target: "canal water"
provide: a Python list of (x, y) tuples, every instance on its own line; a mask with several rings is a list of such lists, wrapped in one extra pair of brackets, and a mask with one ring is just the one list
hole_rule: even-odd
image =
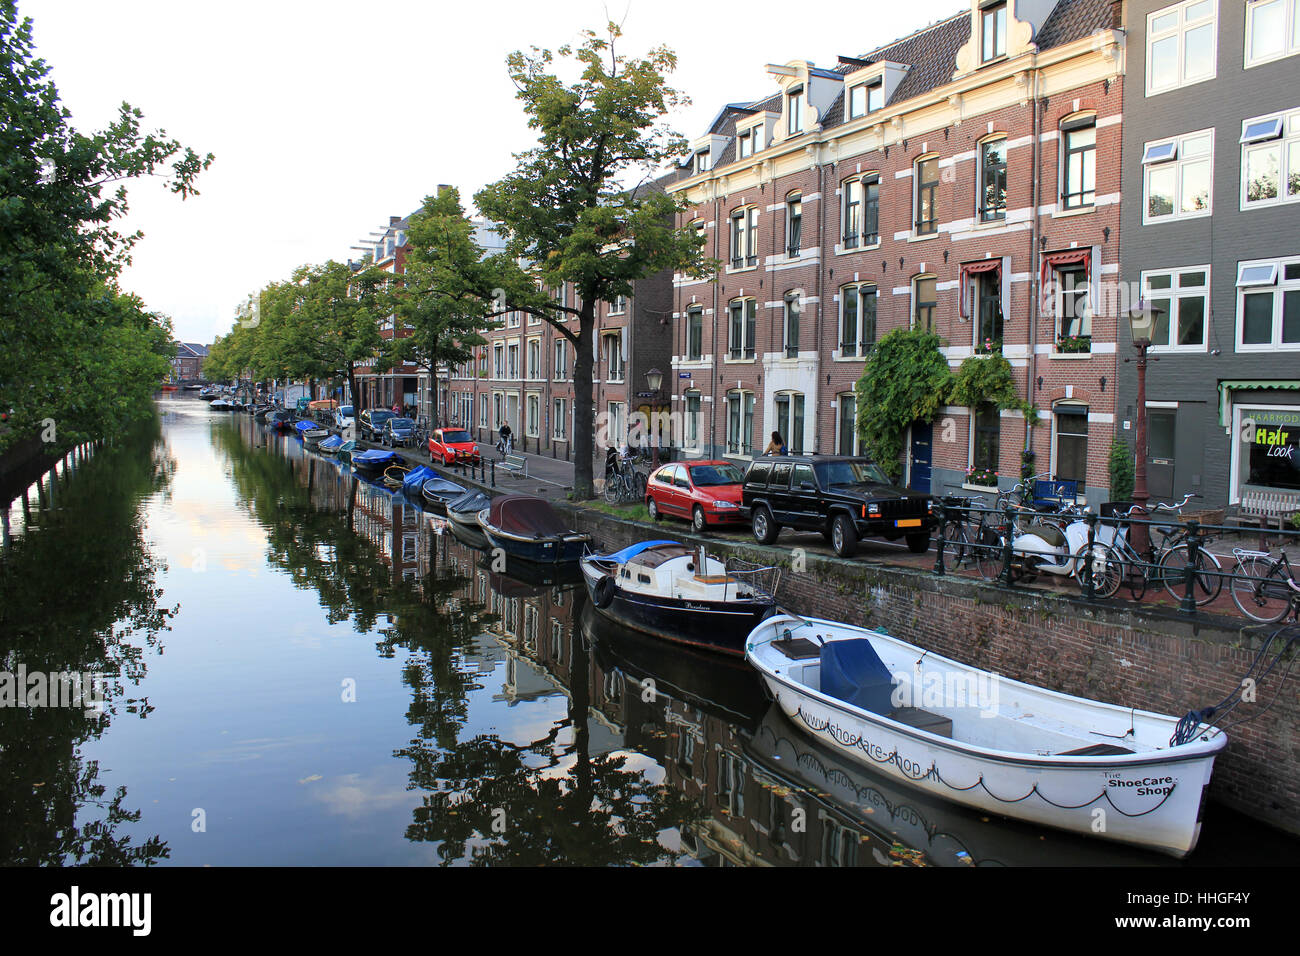
[[(0, 573), (0, 671), (83, 673), (105, 692), (100, 706), (0, 708), (0, 864), (411, 865), (563, 864), (861, 866), (1175, 865), (1160, 856), (990, 818), (917, 795), (816, 745), (769, 705), (754, 674), (742, 663), (693, 654), (597, 622), (577, 582), (493, 569), (487, 558), (418, 506), (243, 416), (211, 411), (202, 400), (162, 397), (157, 419), (132, 437), (54, 474), (8, 510)], [(1198, 851), (1183, 865), (1291, 863), (1298, 842), (1211, 805)]]

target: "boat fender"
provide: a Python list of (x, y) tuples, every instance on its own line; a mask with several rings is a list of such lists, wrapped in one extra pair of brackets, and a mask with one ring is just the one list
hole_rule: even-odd
[(613, 578), (609, 575), (604, 575), (597, 582), (594, 589), (594, 600), (598, 608), (608, 608), (612, 602), (616, 586)]

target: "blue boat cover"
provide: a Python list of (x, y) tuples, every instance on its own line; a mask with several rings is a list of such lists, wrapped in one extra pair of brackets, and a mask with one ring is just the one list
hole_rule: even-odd
[(313, 421), (307, 420), (299, 420), (294, 427), (299, 432), (303, 432), (320, 429), (322, 426)]
[(331, 435), (320, 442), (319, 448), (323, 450), (332, 450), (341, 448), (344, 443), (342, 437), (338, 435)]
[(388, 461), (396, 461), (399, 457), (396, 453), (372, 449), (359, 453), (353, 453), (352, 458), (353, 463), (374, 464), (378, 464)]
[(893, 677), (875, 651), (869, 638), (828, 641), (820, 649), (820, 688), (822, 693), (864, 710), (884, 715), (896, 709), (891, 697), (894, 687)]
[(680, 544), (680, 542), (665, 540), (654, 540), (636, 543), (617, 552), (605, 555), (593, 555), (593, 560), (609, 561), (619, 564), (623, 564), (640, 553), (651, 548), (662, 545), (671, 545)]
[(412, 491), (418, 491), (426, 480), (437, 476), (433, 469), (427, 466), (419, 466), (407, 473), (403, 479), (403, 484), (406, 489)]

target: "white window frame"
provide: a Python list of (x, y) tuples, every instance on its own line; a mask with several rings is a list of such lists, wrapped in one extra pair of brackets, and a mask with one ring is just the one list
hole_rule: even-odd
[[(702, 430), (703, 407), (702, 394), (699, 390), (689, 389), (682, 395), (683, 413), (683, 448), (697, 451), (700, 447), (700, 437)], [(697, 407), (692, 411), (692, 403)]]
[[(1300, 278), (1286, 279), (1286, 267), (1300, 265), (1300, 255), (1284, 258), (1244, 261), (1238, 262), (1238, 277), (1236, 303), (1236, 315), (1234, 347), (1237, 352), (1249, 352), (1300, 351), (1300, 342), (1281, 343), (1282, 323), (1286, 292), (1300, 292)], [(1243, 344), (1244, 326), (1244, 299), (1247, 294), (1257, 293), (1267, 289), (1273, 294), (1273, 321), (1271, 342), (1247, 345)], [(1241, 273), (1245, 267), (1275, 266), (1274, 281), (1267, 283), (1242, 284)]]
[[(759, 241), (758, 237), (759, 211), (756, 205), (745, 205), (732, 210), (728, 218), (730, 248), (727, 271), (732, 272), (755, 268), (759, 265)], [(735, 226), (738, 219), (740, 223), (739, 231)], [(737, 256), (738, 251), (742, 254)]]
[[(980, 64), (985, 65), (1005, 58), (1007, 54), (1007, 36), (1008, 30), (1009, 4), (1005, 2), (1000, 2), (981, 7), (979, 11), (979, 33), (980, 37), (979, 46)], [(1001, 12), (1001, 30), (994, 33), (994, 50), (990, 53), (985, 44), (985, 27), (988, 17)]]
[[(938, 235), (941, 231), (942, 221), (939, 214), (940, 189), (942, 174), (939, 168), (940, 158), (935, 152), (917, 158), (912, 164), (913, 196), (912, 236), (929, 236)], [(920, 174), (922, 165), (931, 162), (935, 164), (935, 176), (931, 198), (933, 218), (933, 228), (924, 232), (920, 231), (921, 197), (922, 186)]]
[[(798, 359), (799, 341), (791, 342), (789, 333), (792, 313), (799, 327), (799, 335), (802, 336), (803, 297), (798, 290), (791, 290), (784, 295), (782, 301), (782, 357), (789, 359)], [(791, 356), (790, 351), (792, 346), (796, 354)]]
[[(837, 330), (838, 335), (835, 352), (836, 357), (863, 359), (873, 349), (879, 338), (879, 288), (876, 283), (867, 281), (846, 284), (840, 288)], [(849, 290), (853, 291), (857, 303), (856, 328), (853, 345), (854, 352), (850, 354), (844, 351), (845, 339), (845, 310)], [(868, 348), (863, 348), (863, 311), (864, 290), (871, 290), (870, 297), (875, 300), (874, 307), (876, 329)]]
[(1009, 195), (1004, 195), (1001, 207), (1001, 213), (990, 218), (985, 216), (986, 209), (984, 196), (986, 160), (985, 153), (986, 148), (997, 143), (1002, 143), (1004, 147), (1002, 169), (1003, 178), (1006, 186), (1005, 192), (1009, 194), (1010, 180), (1009, 139), (1006, 133), (994, 133), (979, 140), (975, 147), (977, 168), (976, 172), (975, 221), (980, 224), (1002, 223), (1006, 221)]
[[(1300, 108), (1249, 118), (1242, 121), (1240, 176), (1240, 210), (1263, 208), (1300, 202), (1300, 183), (1293, 195), (1288, 195), (1288, 172), (1292, 164), (1300, 174)], [(1263, 153), (1276, 149), (1278, 156), (1278, 195), (1273, 198), (1248, 200), (1249, 181), (1248, 177), (1250, 156), (1257, 153)], [(1259, 133), (1247, 139), (1247, 131), (1251, 126), (1264, 124), (1275, 120), (1281, 126), (1277, 134), (1265, 136)]]
[(694, 172), (697, 174), (708, 172), (712, 170), (711, 153), (711, 148), (705, 148), (696, 151), (694, 158), (695, 162)]
[[(1185, 0), (1179, 3), (1154, 11), (1147, 16), (1145, 62), (1146, 66), (1145, 95), (1149, 97), (1215, 79), (1217, 75), (1218, 20), (1218, 0), (1209, 0), (1211, 13), (1190, 23), (1186, 19), (1187, 10), (1200, 4), (1204, 0)], [(1210, 54), (1210, 70), (1207, 75), (1185, 78), (1186, 60), (1186, 33), (1208, 23), (1212, 25), (1213, 41)], [(1177, 79), (1173, 85), (1158, 89), (1154, 88), (1152, 82), (1152, 44), (1176, 36), (1178, 40)], [(1157, 35), (1152, 34), (1152, 24), (1157, 20), (1175, 12), (1179, 15), (1177, 26), (1166, 30)]]
[[(1059, 422), (1059, 409), (1067, 407), (1081, 408), (1085, 410), (1083, 417), (1088, 429), (1088, 433), (1084, 436), (1086, 448), (1090, 444), (1093, 438), (1092, 423), (1090, 418), (1091, 408), (1087, 403), (1074, 399), (1065, 399), (1053, 403), (1050, 410), (1051, 420), (1051, 437), (1050, 458), (1051, 472), (1054, 476), (1058, 470), (1057, 458), (1058, 454)], [(1086, 495), (1087, 471), (1088, 458), (1085, 452), (1085, 465), (1083, 478), (1079, 479), (1080, 484), (1079, 495)]]
[[(532, 337), (527, 340), (525, 353), (525, 357), (527, 378), (531, 380), (540, 380), (544, 378), (544, 373), (541, 347), (542, 341), (540, 337)], [(534, 353), (536, 357), (534, 362)]]
[(553, 381), (564, 381), (568, 379), (567, 360), (567, 354), (568, 348), (567, 341), (563, 338), (559, 338), (554, 341), (553, 358)]
[(558, 440), (567, 440), (567, 399), (563, 397), (554, 397), (553, 402), (553, 416), (552, 425), (553, 437)]
[[(1210, 264), (1145, 270), (1140, 275), (1143, 302), (1158, 299), (1169, 299), (1171, 304), (1168, 320), (1168, 341), (1163, 343), (1151, 342), (1150, 351), (1154, 353), (1207, 353), (1210, 335), (1212, 275)], [(1200, 297), (1204, 303), (1203, 341), (1200, 345), (1181, 345), (1176, 343), (1178, 301)], [(1179, 283), (1182, 274), (1204, 272), (1206, 277), (1204, 286), (1181, 287)], [(1150, 289), (1150, 279), (1156, 276), (1170, 276), (1171, 283), (1169, 289)]]
[[(1248, 0), (1246, 7), (1246, 15), (1244, 35), (1244, 68), (1248, 69), (1300, 54), (1300, 0)], [(1252, 56), (1251, 44), (1255, 11), (1278, 2), (1283, 3), (1283, 52), (1259, 57)]]
[(754, 153), (754, 129), (746, 129), (737, 132), (737, 159), (751, 158)]
[[(730, 300), (727, 306), (727, 337), (726, 362), (756, 362), (757, 354), (756, 342), (751, 340), (748, 334), (749, 324), (746, 312), (748, 305), (753, 304), (754, 320), (754, 338), (758, 334), (757, 309), (757, 300), (751, 295)], [(741, 312), (739, 356), (733, 358), (731, 353), (735, 350), (731, 337), (732, 321), (732, 311), (738, 304), (741, 308)]]
[(792, 136), (804, 132), (805, 109), (807, 100), (807, 86), (801, 83), (785, 93), (787, 135)]
[[(726, 457), (752, 458), (754, 454), (753, 435), (755, 400), (754, 390), (744, 389), (731, 389), (725, 395), (726, 411), (725, 437), (726, 445)], [(732, 441), (732, 425), (731, 404), (734, 396), (739, 405), (738, 414), (740, 433), (735, 436), (736, 442)], [(744, 434), (747, 399), (748, 403), (749, 431), (748, 436)], [(738, 451), (731, 451), (733, 444), (737, 446)], [(749, 444), (743, 444), (746, 440)]]
[(623, 330), (618, 329), (602, 333), (602, 350), (605, 354), (606, 364), (606, 381), (612, 383), (620, 383), (625, 380), (626, 370), (626, 361), (623, 354)]
[[(1156, 224), (1212, 216), (1215, 144), (1214, 127), (1160, 140), (1147, 142), (1144, 146), (1142, 208), (1144, 225)], [(1186, 166), (1208, 162), (1209, 170), (1209, 190), (1206, 209), (1187, 212), (1182, 211), (1183, 193), (1183, 171)], [(1172, 210), (1168, 215), (1152, 217), (1149, 210), (1150, 178), (1152, 170), (1174, 168), (1174, 190)], [(1209, 136), (1209, 155), (1186, 157), (1185, 142), (1202, 136)], [(1174, 147), (1170, 157), (1161, 159), (1149, 159), (1153, 151), (1170, 145)]]
[(524, 416), (526, 437), (540, 438), (541, 424), (541, 394), (536, 392), (528, 392), (525, 397), (525, 411)]

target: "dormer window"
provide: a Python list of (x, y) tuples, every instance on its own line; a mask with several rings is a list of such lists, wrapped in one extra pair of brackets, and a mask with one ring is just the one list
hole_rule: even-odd
[(982, 5), (980, 12), (981, 32), (981, 63), (988, 63), (1006, 55), (1006, 29), (1007, 5), (1004, 1)]
[(754, 153), (754, 146), (755, 130), (747, 130), (738, 134), (738, 149), (737, 154), (740, 159), (751, 157)]
[(884, 89), (883, 78), (876, 79), (851, 87), (849, 95), (849, 118), (857, 118), (878, 110), (884, 107)]
[(696, 152), (695, 157), (695, 173), (701, 173), (710, 171), (712, 167), (711, 162), (711, 150), (706, 148)]
[(803, 121), (805, 88), (802, 84), (792, 88), (786, 95), (787, 107), (787, 135), (794, 135), (803, 131)]

